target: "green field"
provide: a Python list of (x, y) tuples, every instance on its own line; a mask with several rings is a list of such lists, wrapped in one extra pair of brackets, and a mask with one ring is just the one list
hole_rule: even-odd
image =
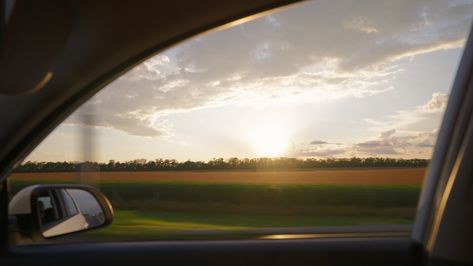
[[(115, 210), (115, 218), (113, 224), (105, 228), (77, 235), (80, 239), (93, 240), (102, 239), (115, 240), (204, 239), (235, 239), (262, 236), (257, 232), (251, 230), (262, 228), (286, 228), (353, 225), (406, 224), (412, 223), (421, 186), (417, 184), (337, 184), (289, 184), (253, 183), (237, 183), (183, 182), (155, 181), (115, 182), (108, 180), (99, 184), (100, 190), (109, 198)], [(10, 183), (12, 194), (27, 185), (41, 183), (67, 183), (71, 181), (57, 179), (38, 181), (12, 179)]]
[(115, 220), (111, 226), (86, 233), (85, 236), (90, 237), (90, 240), (100, 239), (113, 240), (166, 240), (189, 239), (239, 239), (260, 237), (266, 234), (251, 229), (268, 228), (283, 228), (330, 226), (359, 225), (400, 224), (410, 224), (413, 219), (392, 217), (353, 215), (342, 216), (338, 215), (324, 215), (320, 216), (314, 215), (267, 215), (249, 214), (243, 215), (239, 214), (184, 212), (150, 212), (127, 210), (120, 210), (115, 213)]

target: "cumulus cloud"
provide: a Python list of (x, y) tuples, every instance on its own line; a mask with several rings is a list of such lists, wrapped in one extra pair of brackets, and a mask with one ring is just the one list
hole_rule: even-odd
[(394, 129), (382, 132), (376, 137), (353, 144), (347, 144), (337, 143), (336, 145), (326, 144), (315, 145), (315, 147), (310, 147), (301, 149), (293, 156), (300, 157), (313, 157), (326, 158), (337, 157), (341, 158), (352, 157), (381, 157), (404, 158), (430, 158), (438, 134), (438, 130), (426, 132), (409, 133), (409, 134), (398, 132)]
[(351, 145), (345, 145), (341, 143), (335, 143), (319, 140), (315, 140), (310, 142), (306, 148), (299, 149), (296, 153), (291, 155), (298, 157), (320, 157), (324, 158), (329, 157), (337, 157), (350, 156), (349, 152), (352, 150)]
[[(390, 82), (400, 70), (392, 61), (438, 50), (455, 48), (463, 45), (473, 12), (473, 3), (462, 1), (423, 0), (417, 1), (386, 1), (365, 0), (353, 2), (339, 1), (314, 1), (297, 5), (293, 8), (223, 31), (202, 36), (182, 44), (160, 55), (151, 58), (111, 84), (90, 102), (99, 116), (94, 122), (96, 126), (109, 127), (139, 136), (165, 136), (171, 127), (165, 118), (166, 114), (235, 103), (259, 104), (263, 101), (312, 101), (350, 97), (365, 97), (392, 90)], [(425, 110), (441, 108), (442, 94), (438, 96)], [(81, 120), (72, 117), (69, 121), (77, 123)]]
[(439, 114), (444, 110), (448, 99), (448, 95), (436, 91), (426, 103), (404, 110), (399, 110), (393, 115), (388, 115), (377, 120), (373, 119), (364, 120), (371, 125), (373, 130), (380, 132), (377, 137), (372, 138), (353, 144), (334, 143), (321, 140), (313, 140), (308, 148), (300, 149), (296, 156), (307, 157), (364, 157), (368, 156), (379, 157), (420, 158), (430, 158), (438, 133), (438, 129), (423, 131), (416, 130), (412, 125), (421, 124), (426, 121), (429, 121), (428, 125), (435, 128), (435, 123), (429, 120), (439, 121), (441, 117)]
[(432, 98), (425, 104), (424, 105), (419, 107), (420, 110), (423, 111), (431, 113), (434, 112), (442, 112), (445, 108), (447, 104), (448, 99), (448, 95), (444, 93), (438, 92), (432, 94)]
[(426, 132), (400, 133), (395, 129), (391, 129), (380, 133), (377, 137), (365, 140), (354, 144), (332, 143), (321, 143), (324, 141), (317, 141), (317, 144), (307, 148), (300, 149), (294, 156), (301, 157), (317, 157), (321, 158), (342, 157), (381, 157), (404, 158), (430, 158), (438, 134), (438, 130), (434, 130)]
[(434, 126), (440, 124), (441, 115), (445, 109), (448, 101), (448, 95), (441, 92), (434, 92), (429, 100), (423, 104), (417, 105), (407, 109), (399, 110), (394, 113), (377, 119), (369, 118), (363, 119), (369, 126), (370, 124), (372, 130), (377, 131), (381, 131), (389, 133), (388, 129), (395, 128), (400, 131), (409, 132), (427, 131), (422, 125), (428, 125), (430, 129)]
[(410, 134), (396, 134), (396, 130), (389, 130), (380, 134), (378, 138), (358, 143), (354, 145), (356, 152), (361, 155), (376, 156), (387, 156), (398, 155), (402, 157), (410, 157), (429, 158), (431, 154), (433, 145), (434, 146), (438, 131), (416, 133)]
[(358, 154), (363, 155), (399, 156), (412, 157), (429, 158), (435, 143), (440, 123), (441, 115), (445, 109), (448, 99), (448, 95), (441, 92), (434, 92), (429, 99), (425, 103), (402, 110), (398, 110), (393, 114), (376, 119), (365, 119), (365, 122), (371, 126), (371, 130), (381, 132), (378, 137), (357, 143), (354, 148)]

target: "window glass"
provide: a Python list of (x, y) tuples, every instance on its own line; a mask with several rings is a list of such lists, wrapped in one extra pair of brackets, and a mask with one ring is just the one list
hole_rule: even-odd
[(59, 193), (60, 193), (63, 200), (64, 207), (66, 212), (66, 216), (69, 217), (70, 217), (78, 213), (77, 209), (71, 196), (66, 190), (62, 189), (58, 190), (58, 192)]
[(92, 228), (102, 225), (105, 221), (105, 216), (101, 207), (99, 206), (97, 201), (94, 196), (90, 193), (83, 190), (75, 189), (68, 189), (67, 191), (77, 203), (81, 213), (85, 218), (89, 226)]
[(46, 209), (53, 208), (52, 202), (50, 197), (48, 196), (41, 196), (43, 197), (38, 197), (38, 202), (42, 202), (39, 204), (42, 205), (40, 209)]
[(303, 3), (227, 29), (198, 36), (151, 57), (107, 86), (61, 124), (16, 170), (9, 179), (13, 194), (22, 187), (38, 183), (83, 183), (96, 186), (108, 197), (115, 211), (114, 223), (103, 229), (77, 234), (80, 241), (127, 240), (232, 239), (271, 238), (275, 235), (312, 233), (325, 226), (357, 226), (364, 229), (376, 225), (411, 225), (413, 221), (420, 189), (436, 140), (442, 117), (470, 27), (473, 10), (473, 1), (314, 1)]
[(63, 218), (59, 209), (60, 209), (56, 199), (54, 197), (51, 193), (48, 192), (43, 195), (41, 195), (37, 198), (39, 215), (40, 217), (42, 227), (43, 226), (48, 226), (59, 220)]

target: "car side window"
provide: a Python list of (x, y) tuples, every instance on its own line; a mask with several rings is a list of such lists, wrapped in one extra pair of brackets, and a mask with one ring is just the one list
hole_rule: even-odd
[[(439, 128), (472, 19), (473, 1), (406, 2), (395, 3), (380, 1), (368, 5), (363, 1), (309, 1), (235, 26), (197, 36), (150, 57), (105, 87), (56, 128), (17, 168), (9, 178), (11, 195), (25, 187), (40, 183), (66, 184), (79, 183), (94, 186), (106, 195), (114, 209), (114, 222), (106, 228), (76, 234), (81, 241), (260, 239), (276, 239), (313, 235), (330, 227), (349, 228), (353, 231), (379, 230), (381, 226), (407, 231), (414, 220), (419, 194), (436, 141)], [(62, 203), (52, 195), (40, 195), (42, 222), (46, 223), (84, 212), (80, 202), (92, 202), (78, 191), (60, 190)], [(105, 219), (103, 212), (94, 206), (83, 216), (88, 224), (102, 224)]]

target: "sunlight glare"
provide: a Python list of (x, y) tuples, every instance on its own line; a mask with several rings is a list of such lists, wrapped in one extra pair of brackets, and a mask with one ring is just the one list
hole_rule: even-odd
[(288, 138), (286, 132), (283, 127), (274, 125), (266, 125), (258, 128), (250, 135), (251, 141), (254, 148), (257, 156), (270, 157), (282, 156), (286, 150), (288, 146)]

